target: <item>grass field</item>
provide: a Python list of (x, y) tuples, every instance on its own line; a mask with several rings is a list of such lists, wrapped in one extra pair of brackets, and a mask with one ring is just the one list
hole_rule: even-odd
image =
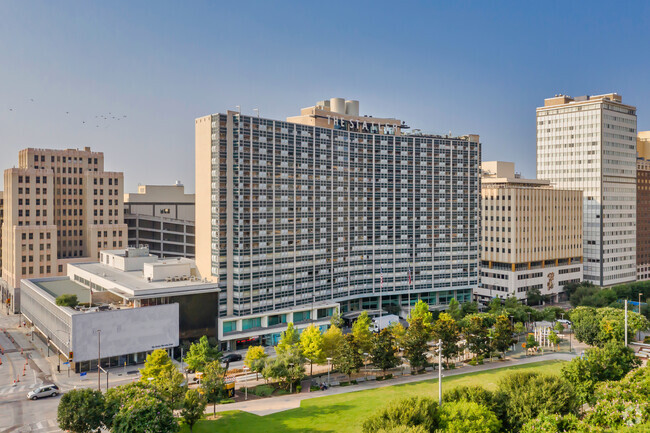
[[(224, 412), (220, 419), (212, 421), (202, 420), (194, 428), (194, 433), (277, 432), (318, 432), (355, 433), (360, 431), (363, 421), (371, 414), (391, 401), (411, 396), (427, 396), (437, 399), (437, 379), (408, 384), (389, 386), (381, 388), (317, 398), (302, 401), (300, 408), (285, 411), (263, 417), (239, 411)], [(443, 390), (462, 385), (481, 385), (489, 389), (493, 389), (501, 377), (512, 371), (531, 371), (550, 374), (559, 374), (563, 361), (551, 361), (510, 367), (483, 372), (471, 373), (450, 377), (443, 380)], [(188, 428), (184, 427), (182, 432), (189, 432)]]

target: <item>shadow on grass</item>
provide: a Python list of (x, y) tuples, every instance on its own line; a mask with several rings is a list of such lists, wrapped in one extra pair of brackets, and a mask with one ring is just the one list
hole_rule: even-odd
[[(351, 405), (341, 404), (333, 404), (325, 407), (302, 407), (264, 416), (260, 416), (241, 411), (231, 411), (218, 414), (219, 418), (215, 420), (201, 420), (193, 427), (193, 433), (213, 433), (272, 432), (306, 433), (308, 432), (333, 433), (338, 430), (328, 428), (332, 423), (319, 423), (318, 418), (330, 418), (343, 411), (351, 409)], [(180, 432), (185, 433), (191, 431), (184, 425)]]

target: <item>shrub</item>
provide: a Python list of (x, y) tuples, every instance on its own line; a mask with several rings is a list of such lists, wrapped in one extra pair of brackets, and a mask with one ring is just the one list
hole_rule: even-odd
[(270, 396), (273, 392), (274, 388), (268, 385), (259, 385), (249, 390), (249, 393), (250, 392), (255, 395), (261, 397), (266, 397)]
[(62, 294), (55, 299), (56, 305), (60, 306), (64, 306), (73, 308), (78, 305), (78, 300), (76, 295), (68, 294)]
[(448, 403), (442, 406), (440, 413), (439, 427), (446, 432), (481, 433), (495, 433), (499, 432), (501, 424), (494, 413), (484, 406), (474, 402), (462, 401)]
[(233, 399), (224, 399), (219, 401), (220, 404), (228, 404), (233, 403), (236, 401)]
[(434, 433), (438, 426), (438, 409), (437, 402), (430, 398), (414, 397), (394, 401), (385, 408), (364, 421), (362, 429), (363, 433), (374, 433), (382, 429), (386, 431), (394, 431), (392, 429), (403, 426), (408, 427), (420, 427), (425, 433)]
[(302, 390), (302, 385), (297, 385), (296, 388), (296, 393), (300, 393)]
[(520, 433), (554, 433), (567, 431), (568, 432), (576, 431), (580, 423), (579, 422), (575, 415), (569, 415), (563, 416), (556, 414), (552, 414), (542, 413), (535, 418), (528, 421), (521, 428)]

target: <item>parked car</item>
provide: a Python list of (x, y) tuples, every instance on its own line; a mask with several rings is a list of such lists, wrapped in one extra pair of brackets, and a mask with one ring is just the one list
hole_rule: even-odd
[(59, 387), (53, 384), (43, 385), (34, 389), (27, 394), (28, 399), (35, 400), (40, 398), (54, 396), (58, 395), (59, 391)]
[(560, 324), (566, 325), (568, 326), (572, 324), (572, 322), (568, 320), (564, 319), (558, 319), (557, 322), (562, 323)]
[(223, 363), (228, 363), (242, 360), (242, 356), (239, 354), (232, 353), (224, 356), (219, 360)]

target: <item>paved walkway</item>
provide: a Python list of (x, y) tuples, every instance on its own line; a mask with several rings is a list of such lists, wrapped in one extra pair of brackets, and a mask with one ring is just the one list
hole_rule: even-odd
[[(390, 380), (377, 382), (363, 382), (357, 385), (352, 385), (344, 387), (332, 387), (327, 390), (276, 397), (266, 398), (250, 401), (220, 405), (216, 407), (216, 412), (223, 412), (237, 410), (243, 411), (262, 416), (300, 407), (301, 401), (308, 399), (373, 389), (402, 384), (418, 382), (438, 378), (438, 373), (434, 372), (412, 376), (406, 376)], [(562, 353), (558, 352), (512, 360), (500, 361), (474, 366), (469, 366), (444, 372), (445, 377), (490, 370), (512, 366), (554, 360), (570, 361), (577, 354)], [(206, 413), (214, 413), (210, 405), (206, 410)]]

